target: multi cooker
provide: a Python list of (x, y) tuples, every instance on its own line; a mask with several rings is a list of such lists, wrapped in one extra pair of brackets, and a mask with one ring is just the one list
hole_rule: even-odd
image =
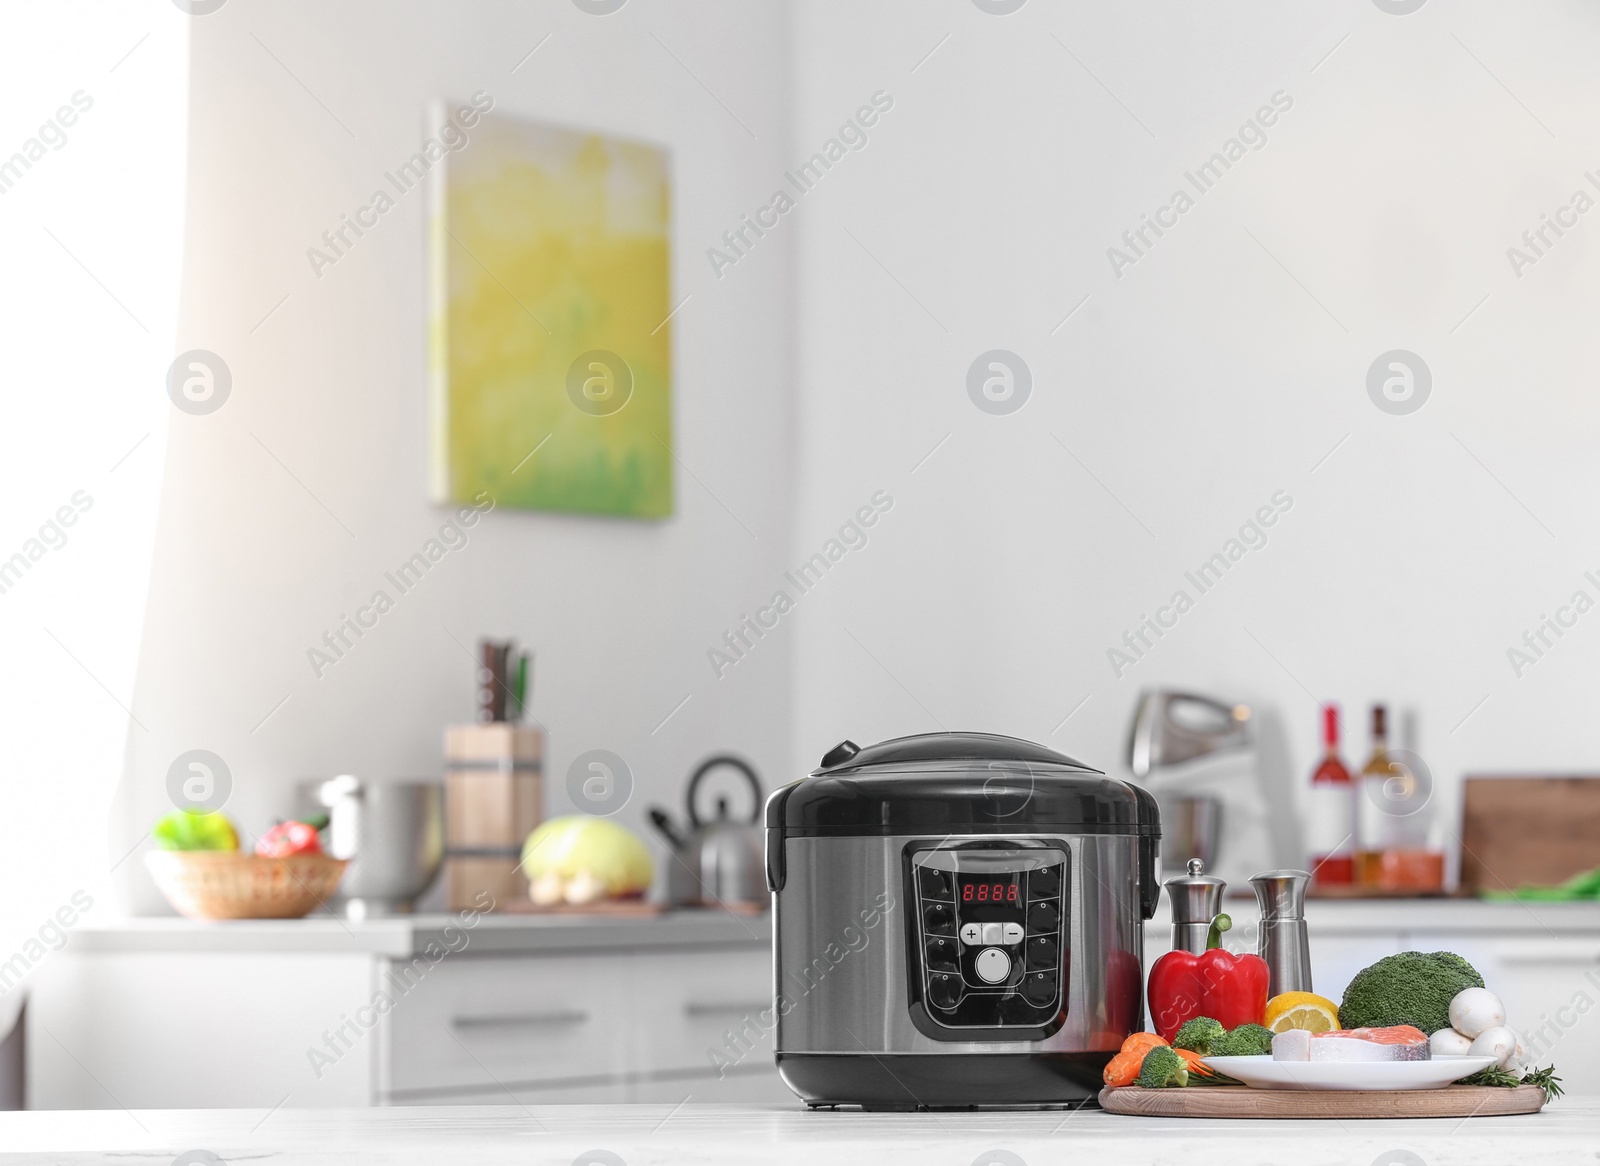
[(847, 740), (830, 751), (812, 774), (773, 793), (766, 804), (766, 866), (774, 903), (776, 1058), (782, 1079), (809, 1105), (908, 1108), (1066, 1104), (1096, 1096), (1103, 1068), (1129, 1034), (1143, 1028), (1142, 927), (1157, 906), (1160, 821), (1149, 793), (1034, 743), (985, 733), (938, 733), (900, 738), (862, 748)]

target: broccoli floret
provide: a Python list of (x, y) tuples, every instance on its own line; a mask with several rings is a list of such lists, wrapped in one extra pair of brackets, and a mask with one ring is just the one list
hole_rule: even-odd
[(1171, 1047), (1163, 1045), (1151, 1049), (1142, 1061), (1137, 1083), (1141, 1088), (1161, 1088), (1186, 1085), (1188, 1078), (1187, 1070), (1183, 1061)]
[(1208, 1017), (1203, 1016), (1193, 1018), (1182, 1025), (1172, 1040), (1173, 1047), (1189, 1050), (1205, 1055), (1212, 1053), (1215, 1042), (1225, 1034), (1225, 1030), (1218, 1020)]
[(1209, 1055), (1220, 1056), (1255, 1056), (1270, 1053), (1273, 1034), (1269, 1029), (1257, 1024), (1244, 1024), (1223, 1035), (1212, 1047)]
[(1339, 1007), (1340, 1024), (1346, 1028), (1411, 1025), (1428, 1034), (1450, 1027), (1449, 1004), (1454, 996), (1467, 987), (1484, 987), (1480, 974), (1460, 956), (1446, 951), (1426, 953), (1412, 951), (1388, 956), (1358, 973), (1349, 984)]
[[(1456, 970), (1474, 982), (1482, 978), (1472, 965), (1462, 957), (1453, 952), (1443, 951), (1428, 953), (1422, 953), (1433, 960)], [(1471, 983), (1466, 986), (1485, 986), (1480, 984)]]

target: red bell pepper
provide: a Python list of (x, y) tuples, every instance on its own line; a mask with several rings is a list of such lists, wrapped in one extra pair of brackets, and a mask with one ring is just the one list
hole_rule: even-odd
[(1152, 1021), (1158, 1033), (1170, 1042), (1185, 1022), (1198, 1016), (1212, 1017), (1229, 1031), (1243, 1024), (1261, 1023), (1268, 998), (1269, 967), (1261, 957), (1253, 954), (1234, 954), (1219, 948), (1220, 933), (1232, 925), (1227, 915), (1219, 915), (1213, 922), (1208, 938), (1207, 950), (1198, 955), (1187, 951), (1172, 951), (1157, 959), (1148, 976), (1148, 1000)]

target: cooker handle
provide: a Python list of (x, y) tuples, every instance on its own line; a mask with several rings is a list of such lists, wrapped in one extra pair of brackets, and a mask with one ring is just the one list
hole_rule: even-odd
[(785, 801), (800, 782), (796, 781), (777, 789), (766, 801), (765, 846), (765, 864), (767, 883), (770, 893), (777, 894), (785, 887), (786, 870), (784, 821)]
[(784, 838), (782, 829), (769, 829), (765, 830), (765, 864), (767, 884), (771, 893), (776, 894), (783, 889), (786, 879), (786, 869), (784, 853)]
[(1138, 840), (1139, 888), (1141, 916), (1145, 920), (1152, 918), (1159, 903), (1161, 888), (1158, 878), (1158, 865), (1161, 835), (1159, 807), (1154, 796), (1147, 789), (1132, 783), (1128, 783), (1136, 796), (1138, 825), (1140, 832)]
[(1161, 891), (1157, 870), (1160, 842), (1160, 835), (1144, 835), (1139, 838), (1140, 890), (1140, 903), (1142, 919), (1147, 920), (1152, 918), (1158, 905)]

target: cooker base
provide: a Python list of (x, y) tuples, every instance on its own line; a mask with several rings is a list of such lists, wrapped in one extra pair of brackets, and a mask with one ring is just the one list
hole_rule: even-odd
[(811, 1107), (847, 1105), (873, 1109), (953, 1109), (986, 1106), (1092, 1105), (1102, 1085), (1102, 1072), (1115, 1052), (1080, 1052), (1074, 1053), (960, 1054), (849, 1054), (777, 1053), (777, 1067), (786, 1084)]

